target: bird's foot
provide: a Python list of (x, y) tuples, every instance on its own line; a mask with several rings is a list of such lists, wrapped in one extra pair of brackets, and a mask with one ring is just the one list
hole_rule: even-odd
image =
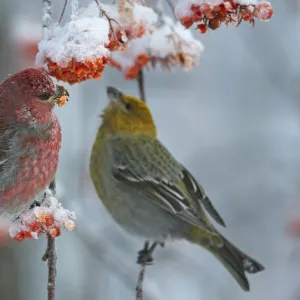
[(154, 242), (150, 247), (150, 245), (149, 241), (146, 241), (144, 245), (144, 248), (138, 252), (138, 255), (137, 264), (144, 265), (152, 265), (154, 261), (153, 256), (152, 256), (155, 249), (158, 244), (160, 244), (162, 247), (162, 243)]

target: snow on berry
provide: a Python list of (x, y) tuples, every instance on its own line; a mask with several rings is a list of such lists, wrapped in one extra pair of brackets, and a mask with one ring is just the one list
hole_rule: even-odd
[(111, 58), (111, 65), (122, 71), (126, 79), (135, 79), (142, 68), (150, 64), (154, 68), (159, 62), (163, 68), (170, 70), (172, 66), (179, 65), (187, 69), (197, 65), (203, 47), (201, 43), (193, 38), (191, 32), (185, 29), (180, 23), (174, 24), (172, 20), (166, 17), (153, 30), (152, 34), (145, 34), (142, 38), (130, 40), (127, 44), (125, 52), (113, 52)]
[(126, 79), (134, 79), (137, 77), (138, 73), (142, 68), (148, 64), (149, 60), (149, 56), (148, 49), (150, 36), (147, 34), (140, 38), (131, 40), (127, 42), (126, 49), (122, 52), (118, 51), (111, 54), (111, 66), (115, 67), (121, 71)]
[(171, 66), (177, 65), (181, 66), (186, 69), (190, 69), (198, 64), (200, 56), (200, 52), (204, 49), (201, 43), (193, 37), (190, 31), (186, 29), (179, 23), (174, 24), (170, 18), (164, 17), (164, 24), (158, 27), (153, 33), (150, 40), (149, 48), (150, 60), (153, 68), (157, 63), (161, 63), (162, 67), (170, 70)]
[(222, 23), (225, 23), (227, 27), (230, 24), (237, 26), (243, 21), (248, 22), (253, 26), (256, 18), (262, 21), (269, 21), (273, 14), (272, 6), (269, 1), (247, 0), (188, 0), (190, 1), (183, 0), (179, 0), (175, 8), (175, 13), (177, 17), (186, 28), (191, 27), (194, 23), (198, 24), (196, 28), (200, 30), (201, 33), (206, 33), (208, 28), (215, 30), (220, 27)]
[(36, 239), (45, 233), (49, 234), (53, 237), (56, 237), (60, 235), (61, 227), (63, 227), (69, 230), (73, 230), (75, 226), (75, 214), (63, 208), (62, 204), (55, 198), (50, 190), (46, 190), (44, 198), (40, 205), (33, 208), (25, 211), (20, 215), (18, 219), (11, 223), (9, 230), (10, 236), (14, 239), (18, 241), (22, 241), (26, 238), (32, 238)]
[(109, 60), (110, 52), (107, 46), (109, 43), (109, 23), (106, 18), (94, 17), (78, 17), (71, 20), (62, 27), (56, 25), (46, 33), (44, 38), (39, 44), (39, 52), (36, 59), (37, 65), (44, 65), (45, 69), (53, 76), (60, 80), (67, 82), (71, 84), (92, 78), (99, 78)]

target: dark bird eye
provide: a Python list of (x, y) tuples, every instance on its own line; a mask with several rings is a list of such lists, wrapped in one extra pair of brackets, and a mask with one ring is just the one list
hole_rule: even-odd
[(51, 96), (51, 94), (49, 93), (45, 93), (38, 96), (38, 97), (43, 100), (48, 100)]
[(128, 103), (127, 104), (126, 102), (125, 107), (127, 110), (132, 110), (132, 105)]

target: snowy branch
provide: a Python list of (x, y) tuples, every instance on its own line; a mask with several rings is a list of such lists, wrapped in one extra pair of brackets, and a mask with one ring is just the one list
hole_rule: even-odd
[(42, 25), (44, 29), (44, 30), (49, 28), (52, 18), (52, 1), (50, 0), (43, 0), (43, 8), (42, 21)]

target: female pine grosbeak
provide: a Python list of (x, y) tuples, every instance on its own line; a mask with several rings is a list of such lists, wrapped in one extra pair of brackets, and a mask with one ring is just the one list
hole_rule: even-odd
[(35, 197), (46, 188), (54, 177), (57, 169), (58, 161), (58, 154), (60, 149), (61, 139), (61, 130), (60, 125), (56, 116), (52, 110), (55, 104), (59, 102), (63, 96), (66, 100), (69, 95), (67, 91), (61, 86), (55, 86), (53, 82), (46, 72), (38, 69), (28, 68), (8, 77), (5, 81), (0, 84), (0, 214), (7, 214), (11, 216), (17, 216), (34, 201)]
[(107, 91), (110, 102), (102, 115), (103, 122), (99, 129), (93, 146), (90, 163), (90, 174), (96, 190), (103, 203), (115, 220), (128, 231), (148, 239), (158, 242), (163, 241), (169, 237), (175, 239), (184, 239), (202, 246), (209, 251), (219, 259), (245, 291), (249, 291), (249, 284), (245, 273), (254, 273), (264, 270), (263, 266), (238, 249), (216, 230), (207, 217), (205, 211), (220, 225), (225, 226), (224, 222), (196, 180), (184, 166), (179, 163), (157, 138), (155, 125), (150, 111), (146, 104), (133, 96), (125, 95), (120, 91), (108, 86)]

